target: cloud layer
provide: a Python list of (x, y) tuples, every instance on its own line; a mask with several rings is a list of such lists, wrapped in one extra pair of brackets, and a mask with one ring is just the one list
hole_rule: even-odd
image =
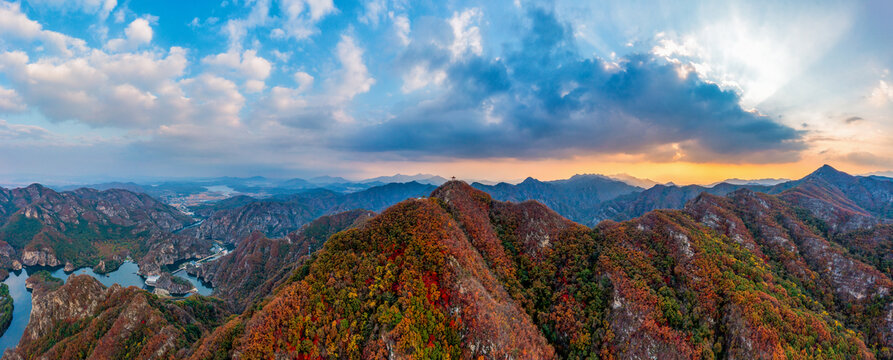
[[(555, 0), (532, 4), (511, 1), (479, 3), (372, 0), (357, 4), (318, 0), (260, 0), (226, 1), (211, 7), (179, 8), (151, 2), (138, 5), (113, 0), (35, 1), (23, 3), (0, 0), (0, 140), (0, 151), (28, 157), (33, 164), (57, 150), (69, 158), (107, 157), (97, 164), (135, 164), (173, 174), (183, 169), (288, 169), (313, 172), (397, 162), (568, 161), (580, 158), (614, 158), (632, 162), (717, 164), (780, 164), (819, 158), (867, 166), (882, 166), (891, 148), (893, 97), (889, 80), (890, 56), (858, 61), (860, 74), (847, 84), (818, 57), (842, 45), (849, 28), (863, 23), (846, 16), (827, 28), (823, 25), (856, 6), (844, 6), (840, 12), (782, 4), (771, 20), (791, 15), (790, 24), (750, 18), (763, 4), (740, 3), (741, 13), (730, 5), (663, 4), (672, 21), (643, 12), (640, 5), (617, 1), (596, 6)], [(811, 66), (822, 67), (822, 76), (808, 76)], [(803, 89), (824, 89), (824, 99)], [(29, 156), (24, 145), (42, 148)], [(876, 24), (866, 34), (886, 28)], [(811, 36), (789, 29), (808, 29)]]
[[(800, 132), (775, 122), (767, 116), (740, 108), (740, 95), (703, 80), (696, 74), (648, 54), (635, 54), (613, 61), (582, 57), (576, 47), (571, 28), (559, 22), (552, 13), (534, 9), (528, 16), (529, 23), (519, 47), (500, 59), (482, 57), (476, 28), (468, 24), (476, 12), (467, 12), (450, 19), (452, 40), (448, 46), (415, 38), (404, 56), (405, 68), (422, 69), (422, 77), (438, 83), (438, 74), (446, 74), (443, 89), (436, 97), (404, 109), (394, 117), (373, 125), (361, 127), (343, 142), (355, 151), (395, 151), (407, 156), (510, 157), (564, 157), (593, 152), (610, 153), (647, 154), (657, 160), (718, 161), (792, 161), (804, 147)], [(415, 90), (425, 86), (410, 75), (403, 90)]]

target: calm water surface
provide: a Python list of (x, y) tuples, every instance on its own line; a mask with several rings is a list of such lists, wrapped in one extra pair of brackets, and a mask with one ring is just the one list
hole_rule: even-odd
[[(14, 304), (13, 317), (9, 328), (0, 338), (0, 355), (7, 349), (17, 345), (30, 318), (32, 293), (25, 286), (25, 281), (28, 277), (29, 268), (24, 268), (19, 271), (9, 273), (9, 278), (3, 282), (8, 285)], [(138, 267), (136, 263), (129, 261), (122, 264), (120, 268), (107, 274), (96, 274), (89, 268), (78, 269), (71, 273), (64, 272), (62, 268), (48, 269), (53, 276), (67, 281), (68, 277), (75, 274), (86, 274), (92, 276), (106, 286), (117, 284), (124, 286), (134, 286), (152, 291), (151, 287), (145, 286), (144, 280), (141, 276), (137, 275)], [(201, 295), (210, 295), (213, 289), (196, 278), (181, 271), (175, 275), (190, 280)], [(30, 268), (31, 273), (40, 270), (39, 267)]]

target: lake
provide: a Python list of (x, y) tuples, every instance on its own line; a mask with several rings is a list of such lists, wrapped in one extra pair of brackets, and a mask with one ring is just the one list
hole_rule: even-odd
[[(25, 288), (25, 281), (28, 277), (29, 268), (23, 268), (22, 270), (9, 273), (9, 277), (4, 282), (9, 286), (9, 292), (13, 299), (14, 305), (12, 320), (10, 326), (0, 339), (0, 356), (7, 349), (17, 345), (30, 319), (31, 307), (31, 292)], [(151, 291), (154, 288), (145, 286), (144, 280), (141, 276), (137, 275), (138, 265), (128, 260), (118, 269), (107, 274), (96, 274), (89, 268), (81, 268), (67, 274), (62, 268), (48, 269), (53, 276), (65, 280), (73, 274), (86, 274), (92, 276), (107, 287), (116, 284), (123, 286), (134, 286)], [(213, 289), (196, 278), (181, 271), (176, 275), (191, 281), (201, 295), (210, 295)], [(36, 267), (31, 267), (29, 271), (33, 272), (47, 268)]]

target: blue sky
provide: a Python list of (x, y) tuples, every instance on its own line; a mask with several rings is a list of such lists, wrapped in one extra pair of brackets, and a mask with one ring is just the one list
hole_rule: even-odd
[(893, 169), (893, 112), (891, 3), (882, 1), (852, 2), (522, 1), (390, 1), (346, 2), (326, 0), (184, 1), (53, 0), (0, 2), (0, 180), (228, 175), (311, 176), (326, 174), (359, 177), (405, 172), (424, 172), (487, 179), (559, 178), (583, 172), (620, 173), (680, 182), (709, 182), (728, 177), (795, 177), (825, 162), (856, 173)]

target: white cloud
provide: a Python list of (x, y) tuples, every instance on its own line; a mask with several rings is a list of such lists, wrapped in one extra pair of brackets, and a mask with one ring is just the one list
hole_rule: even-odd
[(239, 114), (245, 103), (245, 99), (238, 90), (237, 85), (231, 81), (224, 78), (208, 74), (202, 74), (196, 78), (183, 80), (181, 83), (190, 96), (189, 100), (193, 117), (215, 125), (237, 126), (241, 123)]
[(319, 20), (324, 16), (333, 12), (336, 10), (332, 0), (282, 0), (281, 5), (280, 6), (287, 15), (290, 20), (301, 16), (306, 13), (312, 21)]
[[(749, 108), (757, 106), (770, 98), (825, 56), (849, 29), (851, 21), (843, 14), (844, 10), (818, 7), (809, 11), (798, 11), (793, 15), (789, 12), (768, 10), (761, 6), (755, 6), (760, 10), (745, 8), (726, 11), (722, 15), (710, 17), (710, 21), (683, 33), (663, 32), (656, 34), (655, 41), (659, 44), (650, 50), (653, 54), (690, 67), (681, 71), (694, 71), (704, 79), (741, 93), (743, 107)], [(759, 11), (760, 16), (750, 16), (748, 11)]]
[(138, 48), (142, 45), (149, 44), (153, 37), (153, 31), (148, 20), (144, 18), (138, 18), (129, 24), (125, 31), (125, 37), (121, 38), (113, 39), (107, 42), (106, 47), (107, 48), (112, 51), (116, 51), (133, 50)]
[(0, 86), (0, 112), (18, 112), (23, 111), (27, 108), (24, 104), (22, 99), (15, 90), (11, 89), (7, 89)]
[(184, 49), (174, 47), (167, 53), (134, 53), (108, 54), (99, 50), (94, 50), (84, 57), (64, 58), (44, 58), (33, 61), (23, 52), (0, 53), (0, 72), (4, 73), (26, 104), (37, 109), (53, 121), (62, 121), (73, 119), (92, 126), (127, 127), (144, 127), (165, 122), (188, 120), (184, 116), (188, 102), (178, 82), (187, 64)]
[(393, 17), (393, 22), (396, 33), (398, 37), (404, 45), (408, 45), (410, 41), (409, 35), (410, 33), (410, 21), (407, 16), (403, 15)]
[(893, 88), (884, 80), (880, 80), (877, 87), (873, 89), (871, 94), (869, 97), (869, 101), (872, 105), (880, 107), (888, 104), (889, 103), (893, 102)]
[(337, 12), (332, 0), (280, 0), (278, 4), (280, 16), (274, 17), (270, 16), (271, 0), (249, 0), (244, 3), (251, 8), (246, 18), (230, 19), (223, 28), (224, 33), (229, 37), (231, 49), (240, 49), (245, 38), (250, 30), (261, 27), (273, 26), (268, 35), (274, 39), (293, 38), (299, 40), (305, 39), (318, 32), (316, 24), (328, 15)]
[(367, 92), (375, 82), (375, 79), (371, 77), (363, 61), (363, 50), (356, 45), (353, 38), (343, 35), (336, 48), (337, 56), (342, 66), (339, 82), (333, 95), (339, 100), (349, 100), (359, 94)]
[(239, 19), (230, 19), (223, 28), (225, 34), (229, 37), (230, 48), (241, 49), (241, 44), (249, 30), (260, 26), (264, 26), (269, 23), (271, 19), (269, 15), (270, 9), (270, 0), (250, 0), (245, 3), (252, 8), (247, 17)]
[(276, 86), (272, 88), (267, 102), (274, 114), (279, 114), (285, 116), (302, 111), (307, 108), (309, 103), (302, 95), (300, 88), (296, 89)]
[(399, 0), (373, 0), (365, 2), (364, 12), (360, 15), (358, 19), (361, 23), (369, 25), (373, 28), (377, 28), (379, 24), (387, 20), (390, 20), (396, 35), (403, 45), (407, 45), (409, 41), (410, 21), (406, 14), (408, 5), (403, 1)]
[(332, 0), (282, 0), (280, 3), (280, 9), (285, 16), (283, 28), (287, 36), (300, 40), (305, 39), (309, 37), (317, 32), (316, 25), (322, 18), (337, 11)]
[(278, 50), (279, 49), (273, 49), (271, 52), (275, 58), (281, 62), (287, 62), (290, 58), (292, 56), (292, 52), (290, 51), (283, 52)]
[(453, 17), (448, 21), (453, 31), (454, 40), (450, 47), (450, 50), (454, 59), (460, 58), (469, 52), (476, 55), (481, 55), (483, 50), (480, 30), (477, 24), (480, 20), (482, 15), (480, 10), (475, 8), (465, 10), (461, 13), (454, 13)]
[(4, 120), (0, 119), (0, 140), (4, 140), (4, 143), (8, 142), (26, 140), (43, 139), (49, 137), (50, 133), (45, 129), (38, 126), (18, 124), (11, 124)]
[(378, 25), (382, 16), (387, 12), (387, 0), (371, 0), (366, 2), (365, 7), (365, 11), (359, 18), (360, 22), (374, 26)]
[(210, 69), (222, 70), (245, 80), (245, 88), (250, 92), (258, 92), (263, 90), (266, 78), (270, 75), (272, 68), (271, 63), (262, 57), (257, 56), (257, 50), (247, 50), (241, 53), (234, 50), (227, 51), (229, 52), (208, 56), (202, 59), (202, 63), (209, 65)]
[(279, 123), (294, 127), (309, 129), (320, 129), (333, 122), (338, 123), (350, 122), (353, 120), (348, 113), (347, 106), (356, 95), (367, 92), (376, 81), (370, 75), (363, 61), (363, 50), (356, 45), (353, 38), (344, 34), (336, 47), (336, 56), (341, 64), (340, 68), (336, 70), (328, 77), (323, 91), (316, 93), (309, 93), (315, 79), (311, 75), (304, 72), (296, 72), (294, 76), (297, 87), (293, 88), (277, 86), (255, 106), (254, 118), (266, 123)]
[(119, 24), (125, 22), (126, 12), (124, 8), (120, 9), (114, 13), (113, 18), (114, 22)]
[(439, 85), (443, 83), (447, 76), (445, 71), (441, 69), (431, 71), (421, 64), (415, 66), (408, 72), (403, 75), (403, 85), (401, 89), (404, 93), (408, 93), (426, 87), (431, 84)]
[(86, 43), (82, 40), (74, 38), (68, 36), (54, 31), (44, 30), (42, 25), (37, 22), (30, 19), (21, 12), (19, 3), (7, 2), (0, 2), (0, 37), (7, 39), (15, 39), (27, 41), (38, 41), (53, 48), (53, 50), (66, 55), (71, 55), (73, 51), (83, 51), (86, 47)]
[(296, 91), (299, 93), (303, 93), (310, 89), (313, 85), (314, 77), (309, 74), (305, 72), (298, 71), (294, 75), (295, 80), (298, 85)]

